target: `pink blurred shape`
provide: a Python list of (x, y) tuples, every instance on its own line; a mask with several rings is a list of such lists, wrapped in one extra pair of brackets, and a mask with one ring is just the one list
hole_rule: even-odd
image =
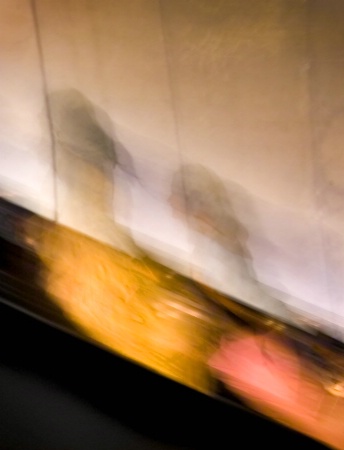
[(255, 335), (244, 333), (234, 339), (224, 339), (219, 348), (210, 361), (210, 366), (229, 389), (236, 393), (249, 405), (258, 411), (302, 433), (306, 434), (331, 446), (338, 449), (344, 449), (344, 400), (330, 395), (325, 391), (320, 382), (305, 365), (303, 361), (287, 346), (270, 336)]

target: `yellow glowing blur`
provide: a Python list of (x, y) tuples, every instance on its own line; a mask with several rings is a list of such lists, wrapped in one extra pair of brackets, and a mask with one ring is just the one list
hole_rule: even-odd
[(81, 234), (56, 224), (37, 236), (37, 228), (32, 221), (27, 228), (27, 236), (36, 246), (36, 250), (45, 266), (42, 282), (43, 286), (69, 319), (88, 337), (100, 344), (177, 381), (204, 392), (210, 392), (212, 382), (208, 373), (207, 360), (215, 347), (224, 324), (223, 318), (212, 314), (197, 298), (198, 306), (189, 295), (188, 299), (170, 289), (174, 283), (167, 274), (152, 263), (130, 257)]

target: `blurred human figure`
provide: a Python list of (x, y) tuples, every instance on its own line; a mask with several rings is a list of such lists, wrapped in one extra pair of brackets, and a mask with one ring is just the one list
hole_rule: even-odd
[(245, 303), (275, 316), (283, 318), (287, 317), (287, 311), (282, 303), (268, 294), (256, 279), (251, 257), (247, 242), (248, 234), (245, 228), (236, 217), (233, 206), (225, 186), (215, 173), (199, 164), (189, 164), (182, 167), (174, 176), (171, 189), (170, 204), (179, 217), (186, 221), (190, 229), (194, 247), (192, 258), (192, 275), (197, 281), (210, 286)]
[[(127, 253), (136, 254), (138, 250), (129, 236), (120, 226), (114, 223), (114, 170), (120, 159), (113, 139), (110, 134), (112, 126), (110, 119), (104, 112), (97, 108), (81, 93), (73, 88), (60, 91), (53, 92), (49, 99), (51, 105), (53, 126), (55, 137), (56, 168), (58, 183), (57, 201), (58, 221), (80, 231)], [(126, 164), (131, 164), (130, 157), (125, 155)], [(127, 169), (132, 172), (132, 166)], [(122, 147), (120, 152), (126, 151)]]

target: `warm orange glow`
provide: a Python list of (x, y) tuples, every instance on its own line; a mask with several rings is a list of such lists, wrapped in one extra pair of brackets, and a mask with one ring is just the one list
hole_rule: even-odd
[(211, 378), (208, 373), (207, 360), (215, 347), (224, 324), (223, 318), (215, 314), (202, 304), (200, 298), (193, 299), (191, 294), (187, 298), (178, 292), (176, 282), (154, 264), (125, 255), (87, 237), (66, 228), (57, 225), (37, 236), (33, 236), (34, 224), (30, 223), (27, 229), (28, 237), (36, 243), (36, 249), (45, 265), (46, 270), (42, 277), (43, 286), (71, 321), (87, 336), (102, 345), (175, 380), (201, 391), (211, 392)]

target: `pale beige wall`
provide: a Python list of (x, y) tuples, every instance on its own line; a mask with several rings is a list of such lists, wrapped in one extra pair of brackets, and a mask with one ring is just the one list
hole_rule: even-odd
[(48, 131), (37, 44), (30, 2), (26, 0), (1, 0), (0, 5), (0, 103), (0, 189), (10, 193), (20, 202), (27, 204), (36, 211), (52, 217), (54, 204), (53, 197), (53, 185), (50, 136)]
[[(270, 1), (178, 1), (162, 2), (162, 8), (173, 90), (177, 112), (178, 128), (183, 159), (199, 162), (212, 169), (224, 180), (236, 183), (235, 189), (242, 188), (242, 199), (234, 194), (233, 200), (240, 220), (244, 222), (249, 233), (256, 270), (260, 279), (294, 295), (323, 297), (325, 285), (317, 283), (317, 290), (312, 289), (312, 282), (323, 278), (317, 226), (311, 236), (307, 232), (314, 219), (314, 201), (309, 89), (308, 4), (300, 0)], [(206, 252), (202, 265), (212, 265)], [(251, 214), (247, 215), (245, 205), (251, 203)], [(227, 290), (231, 281), (222, 284)], [(302, 239), (302, 256), (298, 250)], [(218, 265), (214, 265), (214, 271), (219, 270)], [(224, 271), (221, 278), (227, 278)]]
[(343, 236), (344, 204), (344, 153), (343, 149), (344, 127), (344, 91), (343, 87), (344, 65), (344, 30), (343, 26), (344, 14), (343, 3), (339, 1), (323, 2), (318, 0), (313, 4), (309, 14), (310, 46), (310, 63), (309, 78), (312, 142), (314, 173), (313, 184), (316, 212), (321, 232), (326, 279), (328, 288), (328, 295), (324, 303), (328, 303), (328, 308), (335, 312), (332, 317), (333, 321), (342, 327), (344, 312), (343, 290), (344, 286), (344, 240)]
[[(128, 186), (128, 179), (124, 187), (133, 192), (123, 194), (115, 204), (116, 217), (138, 232), (151, 234), (161, 241), (181, 247), (181, 251), (188, 248), (185, 227), (174, 220), (164, 201), (169, 184), (167, 180), (179, 165), (179, 156), (176, 146), (175, 120), (171, 104), (171, 95), (166, 57), (161, 27), (161, 20), (158, 1), (136, 0), (128, 2), (100, 0), (96, 2), (75, 0), (68, 1), (36, 1), (42, 40), (43, 52), (49, 91), (54, 91), (71, 87), (76, 88), (109, 114), (113, 127), (113, 136), (118, 148), (124, 148), (135, 161), (136, 170), (145, 189), (141, 189), (134, 180)], [(80, 227), (83, 217), (77, 217), (83, 212), (69, 207), (68, 195), (63, 189), (63, 185), (59, 181), (59, 218), (62, 222)], [(175, 235), (176, 227), (179, 235)]]
[[(44, 64), (48, 92), (75, 87), (109, 115), (116, 148), (126, 150), (132, 158), (137, 178), (116, 168), (117, 185), (114, 213), (117, 220), (129, 226), (138, 243), (156, 251), (163, 260), (188, 273), (194, 265), (210, 282), (229, 293), (235, 284), (236, 294), (245, 296), (247, 281), (229, 253), (221, 251), (208, 239), (197, 236), (190, 217), (186, 220), (171, 209), (170, 192), (174, 175), (183, 164), (198, 163), (213, 171), (225, 186), (236, 218), (248, 232), (247, 247), (258, 279), (284, 292), (289, 301), (301, 306), (299, 299), (329, 310), (329, 320), (333, 320), (332, 311), (344, 313), (342, 270), (344, 265), (344, 247), (341, 232), (342, 174), (343, 70), (344, 6), (340, 0), (128, 0), (39, 0), (35, 1), (42, 53), (40, 62), (34, 35), (31, 1), (3, 1), (1, 19), (5, 24), (14, 23), (2, 29), (7, 43), (1, 46), (1, 60), (6, 66), (7, 76), (1, 80), (8, 106), (2, 108), (1, 176), (26, 183), (34, 193), (44, 187), (41, 201), (51, 205), (53, 195), (47, 160), (52, 156), (46, 122), (40, 114), (44, 107), (39, 62)], [(57, 184), (57, 209), (59, 220), (95, 235), (94, 226), (84, 230), (83, 210), (70, 205), (67, 189), (59, 177)], [(30, 155), (31, 161), (40, 161), (24, 179), (13, 165), (18, 153)], [(11, 150), (12, 139), (16, 146), (16, 152)], [(22, 121), (24, 112), (31, 120)]]

